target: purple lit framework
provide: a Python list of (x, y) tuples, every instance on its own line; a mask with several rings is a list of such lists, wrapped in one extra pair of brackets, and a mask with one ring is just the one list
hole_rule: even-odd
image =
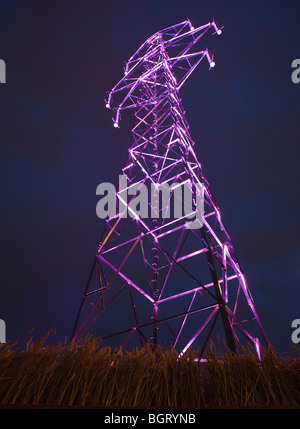
[[(219, 36), (222, 31), (214, 21), (197, 28), (192, 27), (190, 19), (156, 33), (147, 39), (127, 62), (124, 68), (124, 76), (106, 96), (106, 107), (113, 110), (113, 125), (118, 129), (123, 111), (134, 109), (134, 122), (128, 156), (122, 172), (122, 181), (115, 195), (118, 212), (107, 219), (72, 334), (72, 340), (78, 339), (93, 329), (109, 346), (113, 339), (123, 347), (144, 345), (148, 341), (155, 347), (159, 345), (172, 346), (183, 354), (192, 346), (198, 346), (201, 356), (208, 342), (218, 332), (231, 350), (238, 351), (240, 346), (249, 342), (253, 344), (260, 357), (262, 345), (267, 347), (269, 343), (230, 238), (222, 222), (220, 211), (211, 191), (195, 152), (195, 144), (192, 139), (179, 93), (182, 86), (201, 61), (208, 62), (209, 69), (215, 66), (213, 55), (207, 50), (196, 50), (197, 43), (209, 30)], [(166, 207), (160, 207), (161, 190), (165, 187), (171, 188), (175, 201), (184, 204), (182, 195), (177, 190), (187, 183), (192, 191), (192, 212), (178, 217), (167, 215)], [(150, 216), (141, 218), (138, 207), (139, 185), (144, 184), (149, 190), (151, 183), (159, 187), (152, 200), (148, 205)], [(186, 225), (198, 208), (196, 201), (197, 184), (204, 186), (204, 210), (202, 227), (191, 229)]]

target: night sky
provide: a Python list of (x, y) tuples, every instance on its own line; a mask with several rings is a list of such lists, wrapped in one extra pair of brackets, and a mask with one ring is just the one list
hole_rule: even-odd
[(0, 5), (0, 58), (6, 62), (6, 84), (0, 84), (1, 263), (0, 316), (6, 323), (8, 339), (22, 341), (33, 327), (36, 339), (57, 326), (56, 340), (61, 340), (70, 335), (104, 224), (96, 215), (96, 186), (102, 182), (116, 183), (126, 157), (132, 122), (132, 112), (122, 119), (120, 130), (114, 130), (110, 111), (106, 110), (104, 102), (105, 92), (113, 87), (123, 75), (123, 64), (147, 38), (157, 31), (190, 18), (195, 27), (205, 24), (214, 18), (219, 26), (224, 26), (222, 36), (207, 35), (199, 42), (199, 49), (208, 48), (215, 56), (216, 67), (209, 71), (206, 63), (202, 62), (180, 91), (199, 159), (221, 211), (223, 222), (231, 237), (268, 336), (278, 352), (293, 352), (291, 337), (293, 320), (300, 317), (299, 167), (300, 161), (300, 84), (294, 84), (291, 79), (293, 59), (300, 58), (300, 2), (279, 0), (252, 1), (212, 0), (95, 1), (30, 1), (1, 0)]

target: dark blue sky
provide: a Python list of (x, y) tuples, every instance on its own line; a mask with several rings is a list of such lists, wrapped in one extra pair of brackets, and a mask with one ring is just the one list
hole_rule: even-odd
[(30, 329), (35, 328), (36, 338), (56, 326), (59, 341), (70, 334), (104, 223), (96, 217), (96, 187), (101, 181), (117, 183), (117, 178), (125, 159), (130, 136), (131, 117), (122, 121), (120, 130), (113, 129), (110, 113), (104, 106), (104, 95), (122, 76), (123, 64), (144, 40), (159, 30), (189, 18), (196, 27), (215, 19), (224, 28), (222, 36), (206, 37), (202, 46), (215, 54), (216, 67), (210, 72), (201, 64), (183, 87), (181, 94), (199, 159), (221, 210), (223, 221), (233, 241), (267, 333), (278, 352), (292, 351), (291, 322), (300, 317), (300, 245), (299, 240), (300, 86), (291, 81), (291, 62), (300, 56), (300, 3), (296, 1), (173, 0), (100, 2), (95, 0), (79, 1), (11, 1), (0, 1), (0, 58), (6, 61), (8, 83), (0, 85), (1, 260), (0, 317), (6, 321), (8, 339), (22, 340)]

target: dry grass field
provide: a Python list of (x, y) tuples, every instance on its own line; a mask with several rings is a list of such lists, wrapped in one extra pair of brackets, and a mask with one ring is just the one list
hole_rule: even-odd
[(9, 343), (0, 345), (0, 406), (101, 407), (171, 408), (266, 407), (300, 407), (300, 357), (278, 356), (274, 352), (266, 351), (261, 362), (250, 349), (238, 355), (228, 352), (220, 358), (212, 344), (206, 354), (206, 362), (195, 362), (196, 351), (190, 351), (183, 357), (179, 359), (176, 351), (159, 349), (154, 352), (150, 346), (128, 352), (101, 347), (100, 340), (88, 337), (79, 344), (54, 344), (46, 345), (48, 334), (35, 343), (29, 340), (23, 350), (18, 350), (18, 345)]

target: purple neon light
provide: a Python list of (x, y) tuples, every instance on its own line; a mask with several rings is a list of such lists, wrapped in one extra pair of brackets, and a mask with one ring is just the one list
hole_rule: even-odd
[[(130, 326), (121, 325), (119, 330), (103, 337), (108, 338), (120, 335), (124, 345), (137, 334), (142, 346), (146, 338), (154, 345), (167, 343), (180, 348), (180, 357), (190, 347), (199, 341), (204, 347), (217, 319), (221, 314), (228, 345), (233, 348), (232, 341), (239, 347), (243, 337), (253, 343), (259, 357), (261, 353), (260, 340), (251, 333), (251, 323), (256, 322), (265, 344), (269, 344), (230, 238), (222, 222), (220, 212), (203, 172), (195, 151), (195, 143), (192, 138), (179, 93), (181, 87), (200, 63), (206, 61), (210, 70), (216, 65), (213, 55), (206, 49), (197, 51), (196, 45), (210, 29), (219, 36), (222, 32), (214, 21), (196, 28), (187, 20), (156, 33), (147, 39), (125, 64), (124, 75), (107, 95), (104, 105), (113, 112), (113, 126), (119, 129), (122, 113), (125, 118), (128, 110), (133, 110), (135, 121), (132, 131), (128, 157), (122, 171), (128, 180), (127, 189), (133, 184), (164, 184), (178, 186), (188, 183), (193, 187), (200, 183), (204, 188), (204, 224), (201, 231), (187, 231), (185, 226), (189, 213), (175, 219), (162, 217), (141, 219), (117, 190), (116, 198), (133, 217), (124, 219), (118, 213), (107, 220), (73, 333), (72, 339), (80, 337), (107, 311), (112, 311), (116, 298), (129, 296), (134, 323)], [(246, 318), (240, 314), (242, 298), (246, 302), (250, 313)], [(152, 310), (148, 314), (139, 300), (140, 295), (151, 306)], [(210, 276), (206, 277), (200, 261), (204, 261)], [(162, 338), (162, 332), (167, 332), (171, 339)], [(175, 301), (181, 303), (181, 310), (174, 306)], [(199, 325), (194, 330), (195, 319)], [(149, 338), (149, 327), (153, 331)], [(95, 277), (96, 285), (91, 284)], [(197, 198), (194, 190), (193, 199)]]

